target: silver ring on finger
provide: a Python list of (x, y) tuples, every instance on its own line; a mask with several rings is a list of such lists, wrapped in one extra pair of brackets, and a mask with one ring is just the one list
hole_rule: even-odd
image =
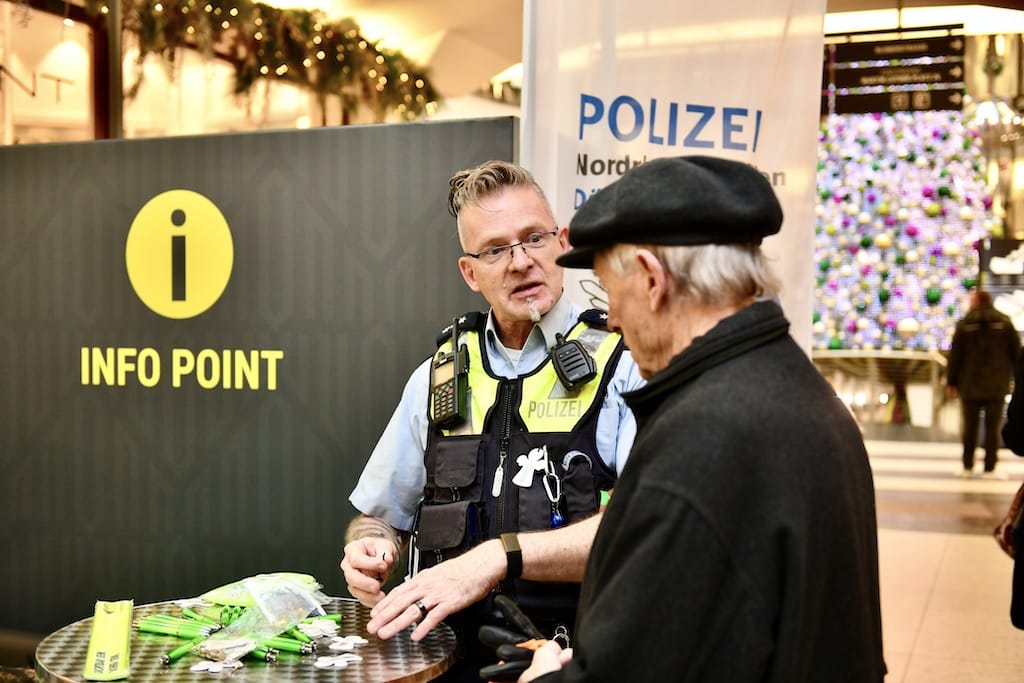
[(416, 600), (415, 605), (418, 609), (420, 611), (421, 619), (425, 619), (427, 617), (429, 610), (425, 606), (422, 600)]

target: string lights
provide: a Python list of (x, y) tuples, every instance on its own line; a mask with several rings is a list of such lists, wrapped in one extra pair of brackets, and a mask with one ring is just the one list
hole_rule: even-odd
[[(122, 29), (135, 38), (139, 50), (136, 79), (125, 95), (132, 99), (142, 84), (142, 65), (152, 54), (162, 60), (172, 74), (179, 49), (188, 48), (226, 60), (234, 68), (234, 93), (247, 96), (260, 79), (284, 81), (309, 90), (316, 94), (323, 112), (328, 97), (339, 97), (344, 122), (365, 105), (377, 123), (392, 117), (411, 121), (436, 110), (440, 97), (431, 84), (427, 71), (398, 51), (381, 48), (364, 37), (354, 19), (328, 20), (320, 10), (284, 9), (248, 0), (163, 0), (155, 4), (150, 0), (121, 0)], [(96, 15), (110, 12), (105, 0), (86, 0), (86, 10)]]

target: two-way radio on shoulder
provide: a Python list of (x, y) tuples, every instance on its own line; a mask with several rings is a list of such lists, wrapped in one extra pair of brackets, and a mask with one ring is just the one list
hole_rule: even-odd
[(597, 376), (596, 362), (579, 340), (571, 340), (567, 341), (561, 333), (556, 333), (557, 344), (551, 349), (550, 355), (554, 368), (559, 379), (567, 391), (572, 391), (593, 379)]
[(464, 422), (468, 415), (468, 380), (469, 358), (467, 349), (459, 344), (458, 333), (458, 317), (452, 320), (451, 351), (438, 350), (431, 364), (431, 420), (442, 428), (452, 428)]

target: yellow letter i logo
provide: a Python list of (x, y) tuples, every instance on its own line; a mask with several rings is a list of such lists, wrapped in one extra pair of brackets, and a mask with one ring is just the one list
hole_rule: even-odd
[(232, 236), (227, 221), (213, 202), (199, 193), (188, 190), (168, 190), (150, 199), (137, 213), (130, 227), (125, 247), (125, 262), (131, 285), (142, 302), (157, 314), (168, 318), (185, 319), (199, 315), (211, 307), (224, 292), (232, 272), (234, 253)]
[[(172, 235), (172, 301), (186, 301), (186, 237), (182, 235)], [(171, 216), (171, 221), (175, 226), (180, 227), (185, 223), (185, 212), (179, 209), (175, 209)]]

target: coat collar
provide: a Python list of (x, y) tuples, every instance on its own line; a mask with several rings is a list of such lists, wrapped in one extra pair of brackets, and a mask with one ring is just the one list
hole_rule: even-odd
[(706, 371), (748, 351), (787, 334), (789, 325), (779, 305), (772, 301), (765, 300), (756, 302), (718, 322), (710, 331), (694, 340), (689, 346), (671, 360), (667, 366), (654, 375), (646, 385), (635, 391), (623, 395), (632, 410), (638, 414), (653, 412), (666, 396)]

